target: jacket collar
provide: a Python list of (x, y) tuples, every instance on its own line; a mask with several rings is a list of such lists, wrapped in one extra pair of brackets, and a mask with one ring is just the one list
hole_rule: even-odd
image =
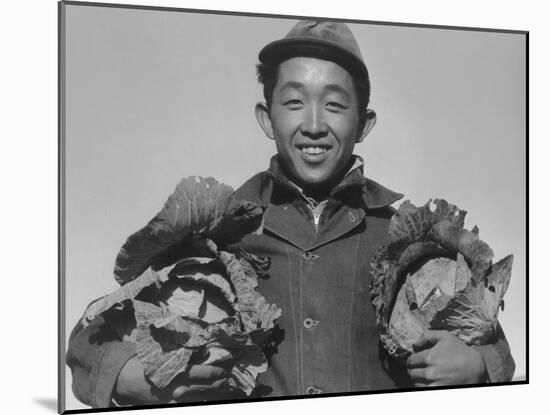
[[(354, 191), (362, 191), (363, 200), (366, 208), (375, 209), (385, 207), (390, 205), (403, 197), (403, 195), (392, 191), (372, 180), (365, 178), (363, 174), (363, 164), (362, 159), (358, 156), (354, 155), (354, 161), (352, 166), (341, 182), (331, 191), (330, 198), (335, 198), (341, 195)], [(288, 179), (280, 165), (279, 159), (277, 155), (271, 158), (269, 169), (265, 172), (263, 188), (270, 191), (263, 191), (261, 197), (263, 204), (268, 204), (274, 187), (266, 181), (272, 181), (287, 190), (296, 195), (302, 196), (299, 188)]]

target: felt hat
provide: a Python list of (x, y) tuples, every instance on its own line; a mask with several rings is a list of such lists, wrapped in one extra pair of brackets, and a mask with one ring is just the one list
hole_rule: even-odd
[(368, 84), (368, 72), (355, 37), (346, 24), (338, 22), (302, 20), (295, 25), (284, 38), (270, 43), (259, 52), (259, 61), (268, 64), (277, 64), (294, 57), (313, 57), (333, 61), (343, 67), (351, 73), (353, 77)]

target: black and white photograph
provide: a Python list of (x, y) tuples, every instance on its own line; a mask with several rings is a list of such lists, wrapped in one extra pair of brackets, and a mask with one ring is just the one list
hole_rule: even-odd
[(60, 314), (59, 411), (172, 406), (413, 391), (466, 387), (517, 387), (528, 382), (527, 127), (528, 31), (395, 23), (312, 16), (278, 15), (66, 2), (59, 2)]

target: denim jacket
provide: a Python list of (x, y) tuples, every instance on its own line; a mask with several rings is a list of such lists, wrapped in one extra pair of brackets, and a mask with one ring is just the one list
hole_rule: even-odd
[[(255, 254), (271, 257), (271, 265), (267, 278), (260, 280), (258, 289), (269, 301), (277, 304), (284, 311), (274, 332), (279, 343), (266, 352), (270, 362), (269, 370), (260, 376), (256, 396), (283, 396), (385, 390), (412, 386), (404, 369), (390, 360), (379, 343), (374, 310), (370, 302), (370, 262), (374, 252), (381, 244), (388, 242), (387, 226), (394, 211), (389, 205), (403, 197), (364, 177), (360, 166), (350, 171), (339, 185), (334, 188), (316, 221), (310, 204), (282, 172), (275, 155), (268, 170), (253, 177), (236, 191), (240, 198), (256, 202), (265, 207), (262, 234), (246, 236), (243, 241), (227, 248), (235, 251), (242, 249)], [(70, 336), (67, 363), (73, 372), (73, 391), (78, 399), (93, 407), (112, 406), (112, 395), (118, 374), (126, 362), (136, 354), (134, 345), (122, 341), (106, 331), (100, 315), (85, 329), (78, 323)], [(500, 328), (490, 344), (475, 347), (482, 353), (489, 382), (511, 381), (515, 367), (505, 336)]]

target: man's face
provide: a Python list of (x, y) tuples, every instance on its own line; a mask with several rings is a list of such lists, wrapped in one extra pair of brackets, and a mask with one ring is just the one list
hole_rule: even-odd
[(344, 69), (334, 62), (305, 57), (296, 57), (288, 60), (279, 65), (278, 77), (273, 92), (268, 128), (263, 129), (269, 137), (275, 140), (280, 159), (297, 184), (306, 189), (315, 188), (330, 183), (342, 174), (353, 153), (354, 147), (366, 134), (361, 130), (357, 99), (352, 76)]

